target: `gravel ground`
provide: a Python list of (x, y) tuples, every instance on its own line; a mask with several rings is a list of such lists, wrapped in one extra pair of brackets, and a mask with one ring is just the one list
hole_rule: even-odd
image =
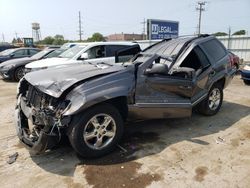
[[(34, 156), (18, 142), (15, 132), (13, 116), (15, 103), (16, 83), (7, 82), (0, 80), (0, 112), (1, 116), (0, 123), (0, 183), (1, 187), (93, 187), (111, 187), (115, 188), (122, 187), (192, 187), (250, 187), (250, 86), (245, 86), (237, 75), (224, 93), (224, 102), (221, 111), (216, 115), (212, 117), (205, 117), (194, 113), (192, 118), (164, 120), (154, 120), (127, 124), (125, 135), (121, 144), (122, 149), (118, 147), (116, 151), (105, 157), (93, 160), (85, 160), (75, 154), (75, 153), (66, 140), (57, 149), (38, 156)], [(7, 163), (9, 156), (14, 154), (18, 152), (17, 160), (12, 164)]]

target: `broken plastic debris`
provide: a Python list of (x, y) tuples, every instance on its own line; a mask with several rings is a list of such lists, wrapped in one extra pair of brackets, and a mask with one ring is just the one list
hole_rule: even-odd
[(215, 140), (217, 144), (219, 144), (223, 143), (224, 145), (225, 139), (223, 138), (219, 137)]
[(15, 162), (18, 156), (18, 152), (13, 153), (15, 154), (9, 155), (9, 158), (7, 162), (9, 164), (11, 164)]

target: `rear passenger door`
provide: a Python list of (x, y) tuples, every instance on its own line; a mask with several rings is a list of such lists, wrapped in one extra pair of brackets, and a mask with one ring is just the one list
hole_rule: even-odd
[(210, 85), (215, 81), (223, 77), (226, 73), (227, 67), (229, 64), (229, 59), (228, 54), (225, 48), (220, 42), (215, 39), (201, 43), (200, 46), (204, 52), (207, 56), (212, 65), (212, 68), (209, 74), (208, 83), (208, 85)]

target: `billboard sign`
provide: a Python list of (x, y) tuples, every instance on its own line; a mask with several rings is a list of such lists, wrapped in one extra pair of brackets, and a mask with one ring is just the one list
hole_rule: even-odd
[(147, 22), (147, 29), (148, 39), (151, 40), (163, 39), (170, 38), (178, 37), (179, 31), (179, 22), (175, 21), (161, 20), (152, 19), (148, 19)]

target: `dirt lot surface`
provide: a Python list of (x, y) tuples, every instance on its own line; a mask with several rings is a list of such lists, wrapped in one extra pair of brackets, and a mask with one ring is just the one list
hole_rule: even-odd
[[(103, 158), (92, 160), (85, 160), (77, 156), (67, 141), (58, 148), (39, 156), (34, 156), (18, 142), (15, 132), (13, 116), (15, 103), (16, 83), (0, 81), (0, 112), (1, 116), (0, 123), (0, 187), (96, 187), (111, 187), (115, 188), (122, 187), (193, 187), (223, 187), (227, 188), (234, 187), (250, 187), (250, 86), (245, 86), (237, 76), (225, 91), (224, 102), (221, 110), (216, 116), (210, 117), (205, 117), (194, 113), (191, 118), (166, 120), (154, 120), (143, 122), (129, 123), (126, 129), (125, 135), (121, 145), (122, 149), (117, 147), (117, 150), (111, 154)], [(17, 160), (11, 164), (7, 163), (9, 156), (14, 154), (18, 152)]]

